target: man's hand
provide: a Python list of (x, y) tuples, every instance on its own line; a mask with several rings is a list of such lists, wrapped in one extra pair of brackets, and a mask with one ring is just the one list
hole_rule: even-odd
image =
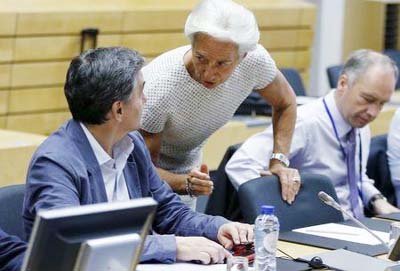
[(207, 165), (203, 164), (202, 163), (200, 170), (196, 169), (192, 169), (190, 173), (188, 174), (189, 176), (189, 180), (188, 178), (190, 188), (191, 188), (193, 195), (197, 196), (202, 195), (210, 195), (212, 192), (214, 188), (213, 183), (210, 178), (209, 173), (209, 171)]
[(377, 215), (388, 214), (398, 212), (400, 212), (400, 209), (397, 208), (392, 205), (385, 200), (383, 199), (377, 199), (377, 200), (373, 202), (374, 212)]
[(225, 258), (230, 257), (230, 253), (226, 250), (219, 244), (204, 237), (176, 237), (177, 249), (177, 261), (200, 261), (204, 264), (210, 264), (223, 263)]
[[(281, 184), (281, 191), (283, 200), (288, 202), (290, 205), (294, 200), (299, 191), (301, 184), (301, 180), (300, 175), (297, 169), (288, 168), (283, 165), (278, 161), (271, 160), (269, 170), (272, 174), (277, 175)], [(261, 171), (261, 176), (263, 173)]]
[(242, 244), (246, 244), (254, 241), (254, 227), (253, 225), (236, 222), (231, 222), (221, 226), (218, 231), (217, 239), (222, 246), (227, 249), (231, 249), (235, 245)]

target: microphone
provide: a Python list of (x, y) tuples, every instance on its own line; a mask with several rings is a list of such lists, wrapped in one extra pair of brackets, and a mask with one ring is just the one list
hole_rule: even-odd
[(378, 240), (383, 245), (388, 249), (390, 249), (388, 245), (377, 235), (366, 226), (348, 212), (341, 207), (339, 203), (338, 203), (329, 195), (323, 191), (320, 191), (318, 194), (319, 199), (326, 204), (330, 206), (344, 214), (354, 222), (369, 233)]

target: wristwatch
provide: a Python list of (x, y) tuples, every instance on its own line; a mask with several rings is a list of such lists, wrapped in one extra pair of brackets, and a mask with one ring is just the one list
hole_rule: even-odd
[(387, 198), (383, 196), (383, 195), (379, 193), (380, 194), (376, 194), (372, 196), (368, 203), (368, 209), (370, 210), (374, 210), (374, 205), (373, 205), (376, 200), (382, 199), (386, 201), (387, 201)]
[(284, 166), (289, 167), (289, 165), (290, 163), (288, 158), (282, 153), (272, 153), (271, 158), (271, 159), (275, 159), (281, 162)]

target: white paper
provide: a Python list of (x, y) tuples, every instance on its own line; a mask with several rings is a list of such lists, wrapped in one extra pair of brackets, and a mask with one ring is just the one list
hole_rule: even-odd
[(136, 271), (226, 271), (226, 264), (205, 265), (186, 263), (177, 263), (173, 264), (141, 264), (137, 266)]
[(306, 104), (314, 101), (318, 99), (319, 98), (307, 96), (297, 96), (296, 99), (297, 104), (300, 105)]
[[(350, 226), (334, 223), (328, 223), (324, 224), (292, 230), (295, 232), (330, 238), (363, 244), (372, 245), (377, 245), (381, 242), (365, 230), (361, 228)], [(387, 242), (389, 241), (389, 233), (378, 231), (372, 231), (377, 235), (384, 241)]]

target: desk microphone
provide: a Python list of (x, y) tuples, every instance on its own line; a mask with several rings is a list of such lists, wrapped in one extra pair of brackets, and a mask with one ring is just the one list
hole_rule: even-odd
[(377, 235), (366, 226), (357, 219), (353, 217), (350, 213), (345, 210), (330, 196), (321, 190), (318, 194), (319, 199), (328, 205), (339, 211), (343, 214), (344, 214), (354, 222), (358, 225), (364, 229), (378, 240), (383, 245), (389, 250), (389, 246)]

